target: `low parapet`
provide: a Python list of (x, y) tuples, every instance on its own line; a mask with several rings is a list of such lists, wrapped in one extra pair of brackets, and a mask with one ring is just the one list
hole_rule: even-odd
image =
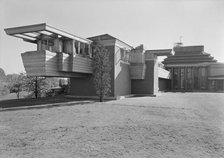
[(169, 56), (174, 55), (172, 53), (172, 49), (158, 49), (156, 50), (146, 50), (145, 54), (146, 53), (153, 54), (153, 55), (160, 56)]
[(37, 43), (37, 40), (43, 36), (51, 38), (62, 38), (73, 39), (80, 42), (89, 44), (92, 42), (91, 40), (80, 37), (66, 32), (48, 25), (46, 23), (42, 23), (40, 24), (30, 25), (17, 27), (9, 28), (4, 29), (6, 33), (7, 34), (16, 37), (21, 38), (25, 41), (33, 43)]
[(204, 50), (204, 46), (202, 45), (197, 45), (195, 46), (177, 46), (172, 49), (176, 52), (203, 52)]

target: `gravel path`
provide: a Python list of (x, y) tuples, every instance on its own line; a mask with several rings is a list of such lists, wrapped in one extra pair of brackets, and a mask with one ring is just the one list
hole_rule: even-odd
[(0, 157), (3, 158), (63, 158), (87, 158), (91, 157), (114, 158), (140, 158), (144, 157), (157, 158), (196, 158), (221, 158), (224, 154), (224, 93), (163, 93), (157, 97), (139, 97), (101, 103), (94, 103), (82, 105), (35, 109), (28, 109), (13, 111), (4, 111), (0, 112)]

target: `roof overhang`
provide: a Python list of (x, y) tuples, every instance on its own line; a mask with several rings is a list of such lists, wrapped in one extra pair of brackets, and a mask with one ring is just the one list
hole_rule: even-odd
[(38, 39), (42, 36), (44, 36), (50, 38), (66, 38), (75, 40), (84, 43), (88, 43), (89, 45), (92, 41), (88, 39), (83, 38), (69, 33), (63, 31), (55, 28), (46, 24), (47, 23), (43, 23), (39, 24), (31, 25), (16, 27), (3, 29), (5, 30), (6, 34), (16, 37), (21, 38), (25, 41), (33, 43), (36, 43), (37, 39)]

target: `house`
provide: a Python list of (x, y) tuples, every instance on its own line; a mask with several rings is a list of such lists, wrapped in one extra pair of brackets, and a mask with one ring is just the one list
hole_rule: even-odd
[[(175, 55), (172, 55), (172, 49), (145, 50), (143, 45), (134, 48), (128, 44), (108, 34), (100, 35), (88, 38), (83, 38), (66, 32), (43, 23), (39, 24), (10, 28), (5, 29), (6, 34), (23, 39), (25, 42), (29, 42), (37, 45), (37, 50), (25, 52), (21, 54), (26, 73), (31, 76), (60, 77), (66, 77), (70, 78), (70, 94), (77, 96), (94, 96), (96, 95), (92, 79), (92, 41), (99, 41), (109, 52), (110, 61), (112, 62), (111, 81), (111, 97), (118, 98), (124, 95), (137, 94), (142, 95), (155, 95), (160, 90), (166, 90), (170, 89), (181, 90), (191, 90), (192, 85), (196, 84), (196, 80), (192, 81), (185, 80), (193, 77), (181, 77), (181, 75), (176, 76), (176, 73), (183, 73), (187, 76), (189, 71), (185, 64), (196, 64), (189, 61), (194, 58), (185, 58), (186, 54), (193, 54), (193, 56), (198, 56), (192, 52), (196, 50), (183, 47), (174, 47)], [(199, 81), (206, 80), (203, 85), (209, 81), (210, 85), (199, 89), (215, 89), (216, 85), (222, 83), (223, 88), (223, 78), (224, 74), (222, 74), (223, 67), (208, 56), (207, 60), (203, 59), (194, 61), (204, 64), (205, 60), (208, 63), (206, 71), (207, 72), (206, 79), (201, 77)], [(194, 47), (199, 50), (195, 51), (203, 54), (198, 58), (207, 56), (203, 51), (202, 47)], [(167, 56), (163, 63), (159, 63), (157, 57), (160, 56)], [(203, 74), (204, 70), (198, 70)], [(181, 70), (183, 66), (185, 69)], [(183, 65), (180, 64), (184, 61)]]

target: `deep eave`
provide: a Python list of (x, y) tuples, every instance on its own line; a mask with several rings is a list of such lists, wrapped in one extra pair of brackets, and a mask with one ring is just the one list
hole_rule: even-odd
[(38, 39), (39, 35), (43, 35), (51, 37), (56, 35), (59, 36), (70, 39), (72, 39), (85, 43), (89, 43), (93, 42), (91, 40), (80, 37), (66, 32), (48, 25), (45, 23), (40, 23), (42, 24), (37, 24), (24, 26), (8, 28), (4, 29), (6, 33), (7, 34), (16, 37), (21, 38), (25, 41), (33, 43), (37, 43), (35, 41)]

